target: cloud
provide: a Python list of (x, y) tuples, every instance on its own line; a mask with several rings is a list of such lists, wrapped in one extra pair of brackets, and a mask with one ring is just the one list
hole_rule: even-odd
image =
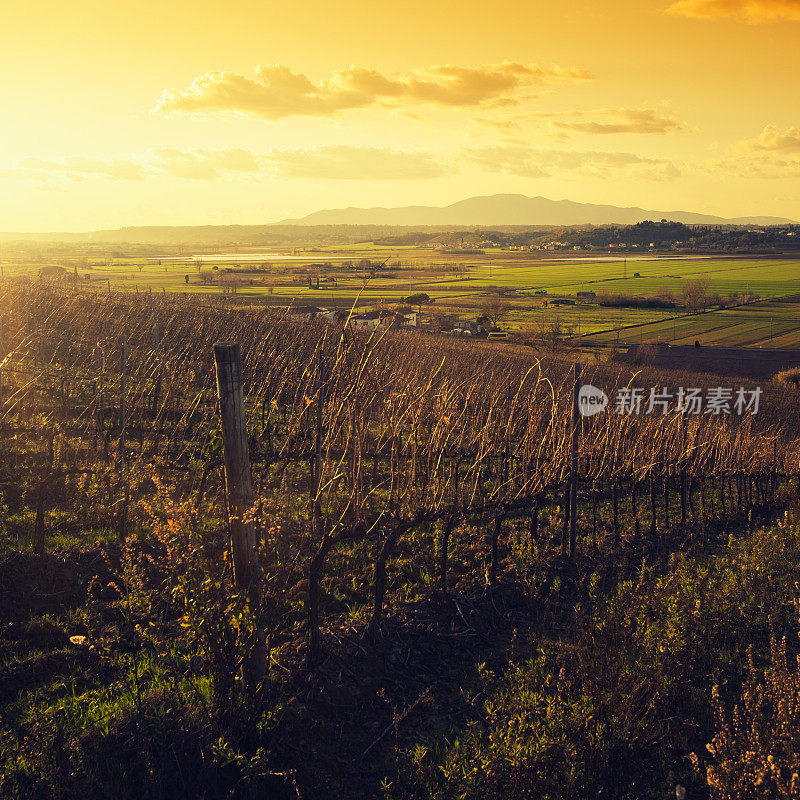
[(23, 175), (43, 177), (52, 176), (61, 176), (78, 180), (90, 177), (102, 177), (129, 180), (138, 180), (144, 178), (144, 170), (141, 164), (133, 160), (119, 159), (103, 159), (75, 156), (57, 161), (44, 160), (30, 157), (21, 159), (15, 162), (13, 170), (8, 171), (18, 175)]
[(654, 109), (613, 108), (582, 111), (571, 111), (536, 114), (538, 118), (549, 119), (552, 126), (559, 131), (592, 134), (618, 134), (622, 133), (641, 134), (669, 134), (679, 132), (682, 128), (676, 119), (667, 116)]
[(790, 178), (795, 179), (800, 177), (800, 158), (778, 158), (764, 154), (753, 154), (727, 157), (707, 162), (703, 167), (706, 172), (714, 174), (721, 174), (743, 178), (756, 178), (773, 179)]
[(299, 149), (276, 149), (261, 156), (244, 149), (204, 150), (153, 149), (128, 159), (95, 159), (83, 157), (71, 157), (59, 160), (21, 159), (9, 169), (0, 170), (0, 177), (31, 177), (42, 180), (53, 178), (80, 180), (92, 177), (132, 180), (155, 176), (166, 176), (190, 180), (214, 180), (231, 173), (268, 174), (297, 178), (362, 180), (401, 180), (434, 178), (453, 173), (454, 167), (435, 154), (382, 148), (339, 145)]
[(17, 160), (10, 169), (5, 169), (0, 173), (10, 177), (61, 178), (72, 180), (81, 180), (91, 178), (102, 178), (128, 180), (140, 180), (153, 175), (167, 175), (180, 178), (209, 180), (217, 178), (225, 171), (258, 172), (261, 168), (252, 153), (243, 149), (209, 150), (196, 149), (184, 151), (173, 149), (152, 149), (143, 154), (123, 159), (108, 159), (74, 156), (56, 160), (46, 160), (28, 157)]
[(667, 8), (668, 13), (695, 18), (708, 19), (733, 16), (742, 18), (751, 23), (759, 23), (783, 19), (790, 20), (800, 20), (800, 0), (680, 0)]
[(214, 151), (200, 150), (183, 151), (172, 149), (154, 149), (146, 158), (151, 168), (157, 172), (165, 173), (171, 176), (189, 179), (211, 180), (219, 177), (221, 171), (258, 172), (260, 168), (256, 158), (248, 151), (241, 149), (234, 149)]
[(275, 150), (261, 158), (263, 163), (280, 174), (288, 177), (323, 179), (370, 180), (422, 179), (440, 177), (453, 172), (452, 166), (447, 165), (432, 154), (370, 147), (356, 147), (341, 145), (292, 150)]
[(755, 152), (800, 153), (800, 127), (794, 126), (790, 127), (783, 133), (776, 125), (766, 125), (760, 135), (754, 139), (743, 139), (735, 146), (739, 149)]
[(554, 67), (546, 68), (533, 64), (504, 62), (474, 67), (454, 65), (438, 65), (420, 69), (395, 77), (386, 76), (376, 70), (354, 66), (338, 71), (316, 84), (302, 74), (293, 72), (283, 65), (257, 66), (254, 80), (231, 72), (209, 72), (197, 77), (188, 88), (163, 91), (154, 111), (237, 111), (270, 120), (278, 120), (294, 116), (331, 116), (343, 111), (377, 105), (400, 106), (427, 104), (449, 107), (471, 107), (488, 104), (502, 105), (518, 103), (520, 94), (532, 86), (568, 81), (584, 81), (593, 79), (591, 73), (581, 69)]
[(488, 117), (484, 116), (478, 117), (474, 117), (471, 121), (482, 127), (487, 127), (497, 131), (502, 134), (515, 134), (522, 130), (521, 116), (518, 115), (514, 117)]
[(480, 126), (492, 128), (505, 137), (517, 137), (523, 129), (525, 123), (547, 121), (550, 133), (563, 140), (573, 134), (601, 135), (606, 134), (630, 134), (665, 135), (677, 133), (683, 130), (679, 122), (655, 109), (605, 108), (589, 110), (574, 110), (520, 114), (503, 117), (477, 117), (472, 120)]
[(300, 179), (335, 180), (421, 180), (441, 177), (458, 172), (457, 162), (465, 159), (487, 171), (536, 178), (557, 174), (601, 178), (619, 175), (660, 180), (677, 176), (678, 169), (667, 160), (645, 158), (629, 153), (619, 152), (537, 149), (526, 144), (510, 143), (476, 148), (464, 148), (451, 155), (365, 146), (335, 145), (295, 149), (276, 149), (259, 155), (243, 149), (207, 150), (153, 149), (126, 159), (100, 159), (76, 156), (58, 160), (21, 159), (8, 172), (19, 177), (80, 179), (94, 178), (129, 180), (160, 176), (189, 180), (211, 181), (235, 174), (275, 176)]
[(487, 171), (524, 177), (539, 178), (550, 177), (555, 175), (607, 179), (620, 176), (651, 180), (664, 180), (678, 177), (681, 173), (672, 162), (661, 159), (651, 159), (623, 152), (554, 150), (532, 148), (524, 145), (506, 145), (478, 148), (465, 148), (461, 151), (467, 159)]
[(707, 162), (704, 167), (707, 172), (734, 175), (741, 177), (776, 179), (800, 177), (800, 127), (792, 126), (783, 131), (773, 125), (766, 125), (757, 137), (741, 139), (730, 146), (726, 155), (722, 158)]

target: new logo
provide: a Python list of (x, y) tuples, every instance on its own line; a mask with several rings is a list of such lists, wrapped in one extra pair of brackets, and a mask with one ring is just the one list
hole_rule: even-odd
[(584, 384), (580, 389), (578, 395), (578, 405), (580, 413), (586, 417), (590, 417), (604, 410), (609, 405), (609, 398), (602, 390), (597, 388), (590, 384)]

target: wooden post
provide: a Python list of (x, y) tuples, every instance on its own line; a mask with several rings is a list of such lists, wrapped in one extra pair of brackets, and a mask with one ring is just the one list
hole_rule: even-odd
[(449, 546), (450, 540), (455, 523), (455, 514), (453, 513), (447, 515), (443, 522), (441, 536), (439, 543), (439, 549), (437, 561), (437, 575), (440, 587), (442, 590), (446, 591), (447, 585), (447, 577)]
[(322, 349), (317, 352), (317, 362), (315, 376), (315, 385), (317, 401), (317, 406), (315, 418), (316, 425), (315, 432), (314, 482), (314, 514), (316, 518), (319, 514), (319, 494), (322, 484), (322, 478), (323, 462), (322, 455), (323, 421), (325, 398), (325, 386), (323, 373)]
[(654, 538), (657, 534), (657, 525), (656, 486), (655, 469), (653, 465), (651, 469), (649, 485), (650, 493), (651, 516), (650, 533)]
[(120, 413), (119, 417), (120, 425), (120, 434), (118, 442), (118, 454), (120, 474), (123, 483), (124, 495), (120, 502), (117, 514), (118, 532), (119, 540), (124, 541), (126, 537), (127, 518), (129, 502), (129, 487), (126, 470), (126, 431), (127, 419), (126, 394), (127, 372), (128, 338), (126, 332), (122, 339), (119, 402)]
[(2, 370), (2, 362), (5, 357), (4, 340), (4, 319), (2, 315), (0, 315), (0, 396), (1, 398), (3, 389)]
[(570, 498), (569, 513), (570, 517), (569, 530), (569, 557), (572, 561), (575, 556), (577, 517), (578, 471), (578, 453), (580, 433), (579, 398), (581, 364), (576, 362), (573, 368), (574, 381), (573, 390), (573, 400), (571, 434), (571, 463), (570, 486)]
[(534, 501), (534, 505), (531, 513), (529, 530), (531, 553), (533, 550), (534, 544), (539, 538), (539, 518), (542, 502), (542, 493), (537, 493)]
[(100, 352), (100, 356), (99, 373), (97, 383), (97, 415), (96, 424), (98, 429), (103, 427), (105, 408), (105, 387), (104, 383), (105, 379), (105, 354), (98, 340), (95, 350)]
[(119, 392), (119, 414), (120, 434), (118, 442), (118, 452), (120, 471), (124, 477), (126, 462), (125, 446), (126, 442), (126, 391), (127, 365), (128, 345), (127, 332), (123, 336), (121, 347), (121, 358)]
[(495, 517), (493, 526), (491, 528), (491, 532), (489, 536), (490, 542), (490, 562), (488, 575), (490, 585), (494, 586), (496, 582), (499, 559), (499, 539), (502, 531), (503, 515), (498, 513)]
[(561, 555), (564, 560), (568, 557), (569, 539), (570, 504), (571, 492), (571, 476), (568, 474), (565, 481), (563, 499), (563, 518), (561, 542)]
[(310, 518), (311, 532), (315, 542), (319, 541), (318, 549), (309, 566), (308, 593), (308, 635), (307, 666), (310, 671), (317, 665), (320, 651), (320, 582), (325, 559), (332, 543), (329, 534), (325, 529), (320, 510), (320, 491), (322, 487), (323, 467), (323, 455), (322, 451), (325, 393), (322, 349), (317, 352), (317, 361), (314, 380), (316, 403), (313, 473), (313, 479), (310, 491)]
[(681, 525), (685, 527), (687, 523), (687, 490), (686, 455), (687, 434), (686, 427), (686, 409), (680, 409), (681, 417), (681, 452), (683, 460), (680, 472), (681, 513)]
[[(229, 509), (231, 546), (233, 559), (234, 581), (238, 589), (249, 594), (250, 607), (258, 620), (260, 599), (257, 547), (254, 522), (249, 516), (253, 503), (253, 497), (247, 435), (243, 407), (240, 351), (238, 343), (216, 343), (214, 347), (217, 385), (222, 431), (227, 500)], [(260, 624), (256, 621), (255, 640), (243, 665), (242, 674), (245, 687), (252, 691), (262, 682), (266, 668), (266, 649)]]
[(151, 320), (154, 343), (154, 347), (157, 373), (152, 395), (151, 414), (154, 415), (157, 413), (162, 381), (162, 371), (163, 365), (160, 346), (161, 338), (159, 321), (154, 313)]

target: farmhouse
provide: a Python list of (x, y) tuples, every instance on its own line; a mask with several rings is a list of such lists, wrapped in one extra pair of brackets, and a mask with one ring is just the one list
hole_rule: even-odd
[(374, 330), (380, 327), (386, 327), (394, 321), (396, 315), (392, 312), (384, 310), (376, 310), (354, 315), (350, 319), (350, 327), (354, 330)]
[(487, 332), (488, 318), (482, 317), (476, 321), (472, 320), (459, 321), (456, 327), (453, 328), (448, 332), (455, 335), (471, 337), (484, 335)]
[(318, 317), (331, 324), (336, 324), (338, 323), (343, 324), (349, 315), (349, 311), (345, 309), (327, 309), (318, 315)]
[(311, 305), (299, 305), (289, 307), (289, 313), (304, 319), (312, 319), (322, 315), (327, 311), (326, 309)]
[(402, 327), (417, 327), (418, 323), (418, 313), (413, 311), (407, 312), (397, 312), (396, 317), (396, 324)]

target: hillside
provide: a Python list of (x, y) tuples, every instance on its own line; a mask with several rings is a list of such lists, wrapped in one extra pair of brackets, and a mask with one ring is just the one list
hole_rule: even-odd
[[(172, 295), (82, 291), (0, 279), (0, 305), (8, 310), (0, 406), (0, 610), (0, 798), (86, 800), (198, 797), (345, 800), (505, 800), (509, 797), (663, 799), (668, 776), (673, 796), (703, 797), (706, 765), (732, 784), (743, 768), (794, 772), (799, 691), (778, 645), (784, 635), (796, 642), (800, 544), (797, 511), (800, 440), (787, 429), (795, 415), (796, 393), (765, 385), (758, 416), (725, 415), (621, 414), (611, 408), (575, 423), (573, 377), (562, 362), (523, 349), (409, 334), (340, 335), (318, 321), (299, 321), (276, 309), (246, 311)], [(725, 714), (710, 687), (718, 682), (725, 705), (739, 701), (744, 675), (764, 682), (753, 664), (783, 693), (778, 702), (746, 706), (742, 721), (764, 738), (707, 750), (726, 736)], [(628, 366), (600, 363), (585, 367), (581, 378), (614, 399), (634, 381)], [(726, 379), (636, 369), (636, 381), (674, 394), (675, 384), (721, 389)]]
[(296, 220), (285, 220), (282, 224), (313, 225), (369, 224), (376, 225), (575, 225), (633, 224), (646, 220), (666, 219), (687, 224), (753, 224), (766, 225), (791, 223), (788, 219), (764, 216), (727, 218), (684, 211), (656, 211), (633, 207), (579, 203), (568, 200), (555, 201), (542, 197), (533, 198), (518, 194), (499, 194), (490, 196), (469, 198), (444, 207), (424, 206), (412, 206), (397, 208), (351, 208), (322, 210)]
[(490, 196), (469, 198), (444, 207), (426, 206), (411, 206), (399, 208), (349, 208), (320, 210), (301, 218), (253, 225), (143, 226), (133, 226), (88, 232), (0, 232), (0, 242), (22, 241), (75, 243), (184, 244), (211, 246), (272, 246), (293, 242), (346, 243), (408, 233), (409, 226), (437, 232), (480, 226), (542, 228), (593, 225), (631, 225), (647, 220), (667, 220), (690, 225), (771, 225), (792, 224), (791, 220), (779, 217), (761, 216), (729, 218), (683, 211), (656, 211), (633, 207), (625, 208), (512, 194), (499, 194)]

